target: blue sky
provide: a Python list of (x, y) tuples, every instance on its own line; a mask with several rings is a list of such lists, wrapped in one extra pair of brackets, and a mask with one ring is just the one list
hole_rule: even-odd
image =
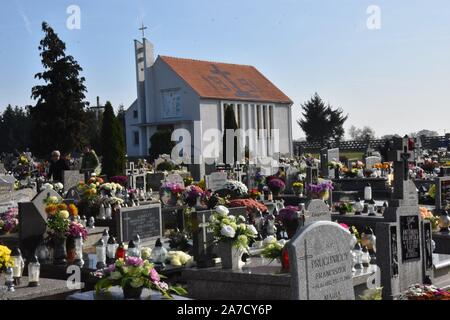
[[(40, 26), (45, 19), (67, 44), (67, 53), (73, 55), (83, 68), (88, 90), (88, 101), (94, 102), (97, 95), (104, 101), (109, 100), (116, 106), (123, 104), (128, 107), (136, 97), (133, 39), (140, 38), (139, 26), (143, 20), (148, 27), (147, 36), (155, 45), (156, 54), (254, 65), (290, 97), (295, 101), (293, 118), (300, 118), (300, 105), (316, 91), (332, 105), (342, 107), (350, 116), (345, 126), (372, 126), (378, 135), (393, 133), (403, 134), (426, 128), (433, 129), (442, 134), (450, 131), (450, 2), (446, 0), (170, 0), (90, 0), (7, 0), (0, 3), (0, 111), (8, 104), (17, 105), (33, 104), (30, 95), (32, 86), (38, 84), (33, 75), (41, 70), (38, 47), (42, 34)], [(68, 5), (78, 5), (81, 10), (81, 30), (70, 30), (65, 26), (69, 16), (66, 12)], [(366, 23), (369, 16), (366, 11), (370, 5), (377, 5), (381, 11), (381, 30), (368, 30)], [(304, 136), (297, 125), (293, 122), (294, 138)]]

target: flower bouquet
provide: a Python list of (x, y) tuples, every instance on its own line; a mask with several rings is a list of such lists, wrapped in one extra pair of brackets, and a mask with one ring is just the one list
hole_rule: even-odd
[(353, 212), (353, 205), (349, 203), (345, 202), (340, 202), (342, 203), (338, 203), (335, 207), (336, 211), (338, 211), (341, 215), (345, 215), (345, 214)]
[(227, 180), (225, 184), (224, 185), (224, 189), (231, 190), (236, 197), (240, 197), (244, 196), (248, 194), (248, 189), (246, 185), (236, 180)]
[(114, 176), (110, 178), (109, 177), (109, 182), (112, 183), (120, 184), (122, 187), (126, 188), (128, 185), (128, 178), (125, 176)]
[(18, 208), (13, 207), (15, 208), (10, 208), (4, 213), (0, 216), (0, 231), (2, 231), (6, 233), (14, 233), (18, 231), (18, 227), (19, 223), (18, 218)]
[(172, 205), (176, 205), (181, 196), (184, 191), (184, 187), (183, 185), (179, 183), (169, 182), (165, 182), (161, 187), (160, 192), (160, 196), (163, 196), (160, 198), (167, 199), (168, 196), (170, 198), (169, 199), (163, 202), (166, 204)]
[(296, 195), (300, 195), (303, 194), (304, 190), (304, 183), (299, 181), (292, 183), (292, 188), (294, 192)]
[(64, 185), (62, 183), (58, 182), (56, 183), (46, 183), (42, 185), (41, 190), (52, 190), (56, 191), (56, 192), (61, 194), (62, 193), (64, 189)]
[(276, 218), (277, 220), (285, 230), (288, 235), (289, 240), (290, 239), (294, 236), (300, 225), (301, 220), (301, 216), (298, 207), (290, 206), (288, 206), (282, 209), (281, 209), (277, 217)]
[(184, 190), (183, 195), (184, 201), (191, 207), (193, 207), (200, 204), (199, 202), (204, 192), (200, 187), (194, 185), (190, 185)]
[(429, 220), (434, 231), (437, 231), (439, 227), (439, 218), (433, 215), (433, 213), (426, 208), (424, 207), (420, 207), (420, 213), (423, 219), (425, 220)]
[(261, 194), (261, 193), (258, 188), (254, 188), (250, 190), (249, 195), (251, 199), (258, 200), (260, 198)]
[(417, 284), (409, 287), (405, 293), (401, 295), (401, 300), (450, 300), (450, 292), (436, 287), (432, 285), (423, 285)]
[(262, 212), (263, 213), (268, 211), (268, 208), (262, 203), (256, 200), (252, 199), (236, 199), (234, 200), (230, 200), (228, 204), (228, 207), (232, 208), (239, 207), (246, 207), (247, 211), (248, 214), (252, 214), (257, 212), (258, 210)]
[(215, 213), (211, 215), (209, 223), (210, 229), (212, 229), (215, 242), (219, 245), (219, 254), (222, 259), (222, 267), (225, 269), (229, 269), (238, 270), (242, 268), (242, 263), (241, 258), (244, 252), (248, 252), (249, 248), (249, 240), (255, 238), (258, 233), (256, 229), (253, 225), (247, 225), (245, 217), (241, 216), (237, 217), (229, 215), (229, 209), (223, 206), (219, 206), (215, 208)]
[(312, 196), (310, 197), (317, 199), (328, 200), (329, 196), (329, 192), (330, 192), (335, 189), (334, 188), (333, 183), (330, 181), (325, 181), (321, 180), (318, 184), (308, 184), (306, 188), (307, 192)]
[(147, 260), (143, 260), (137, 257), (127, 257), (125, 260), (121, 259), (117, 260), (115, 264), (111, 265), (103, 272), (99, 274), (101, 278), (95, 285), (96, 294), (107, 291), (114, 286), (120, 286), (123, 291), (125, 299), (140, 299), (144, 287), (151, 290), (155, 290), (160, 292), (164, 298), (173, 299), (172, 294), (182, 295), (186, 295), (187, 291), (183, 287), (170, 286), (161, 279), (165, 278), (158, 273), (152, 264)]
[(274, 260), (281, 260), (283, 250), (287, 242), (286, 240), (282, 240), (278, 241), (277, 240), (274, 236), (270, 236), (263, 240), (263, 249), (260, 255), (264, 258)]
[(274, 195), (278, 195), (284, 191), (286, 186), (285, 185), (284, 181), (278, 178), (272, 178), (269, 180), (267, 185)]
[(99, 188), (100, 192), (108, 194), (110, 196), (115, 195), (118, 191), (119, 193), (125, 188), (120, 184), (112, 182), (108, 183), (104, 183), (99, 186)]
[(48, 197), (45, 201), (46, 206), (45, 210), (47, 214), (47, 228), (48, 237), (54, 245), (54, 261), (57, 265), (66, 263), (67, 253), (66, 241), (68, 236), (73, 236), (72, 239), (77, 237), (81, 234), (83, 238), (87, 238), (87, 230), (80, 224), (70, 219), (78, 216), (78, 208), (73, 204), (67, 205), (58, 200), (56, 197)]
[(0, 246), (0, 273), (6, 270), (6, 268), (13, 267), (14, 264), (12, 259), (11, 256), (11, 251), (8, 247), (1, 245)]

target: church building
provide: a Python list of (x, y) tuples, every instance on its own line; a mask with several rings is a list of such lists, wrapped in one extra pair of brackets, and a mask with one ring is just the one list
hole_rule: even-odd
[[(142, 42), (135, 40), (137, 86), (137, 98), (126, 112), (126, 134), (127, 156), (132, 157), (147, 157), (151, 148), (150, 139), (161, 128), (173, 130), (183, 128), (189, 131), (194, 139), (194, 130), (196, 142), (186, 142), (186, 147), (190, 147), (192, 155), (203, 155), (203, 133), (210, 129), (224, 130), (225, 107), (232, 106), (238, 127), (243, 130), (254, 129), (261, 130), (260, 140), (267, 141), (257, 150), (250, 148), (260, 158), (271, 156), (276, 152), (282, 155), (292, 155), (293, 151), (292, 130), (291, 126), (292, 120), (291, 108), (294, 103), (289, 98), (253, 66), (213, 62), (163, 56), (154, 57), (153, 45), (145, 37)], [(272, 129), (278, 129), (279, 133), (275, 144), (270, 142)], [(205, 174), (205, 167), (201, 165), (195, 175), (201, 177)], [(248, 137), (243, 142), (248, 148), (252, 138)]]

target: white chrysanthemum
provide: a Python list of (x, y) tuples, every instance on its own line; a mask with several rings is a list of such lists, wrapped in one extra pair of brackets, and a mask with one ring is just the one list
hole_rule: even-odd
[(221, 214), (219, 215), (225, 216), (229, 214), (229, 209), (224, 206), (220, 205), (215, 208), (216, 213)]
[(234, 238), (236, 232), (235, 231), (230, 225), (224, 225), (221, 230), (221, 234), (225, 237), (232, 238)]
[(258, 234), (257, 230), (256, 230), (255, 226), (251, 225), (249, 225), (248, 224), (247, 229), (251, 234), (256, 235)]
[(277, 239), (273, 236), (269, 236), (263, 240), (263, 245), (266, 246), (270, 244), (272, 244), (277, 242)]

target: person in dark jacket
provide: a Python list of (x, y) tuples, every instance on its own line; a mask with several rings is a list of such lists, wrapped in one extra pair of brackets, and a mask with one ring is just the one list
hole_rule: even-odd
[(58, 182), (63, 182), (63, 171), (69, 170), (70, 169), (65, 159), (61, 158), (61, 155), (59, 151), (53, 151), (52, 154), (51, 158), (49, 171), (47, 177), (50, 181), (51, 180), (53, 176), (53, 181)]

